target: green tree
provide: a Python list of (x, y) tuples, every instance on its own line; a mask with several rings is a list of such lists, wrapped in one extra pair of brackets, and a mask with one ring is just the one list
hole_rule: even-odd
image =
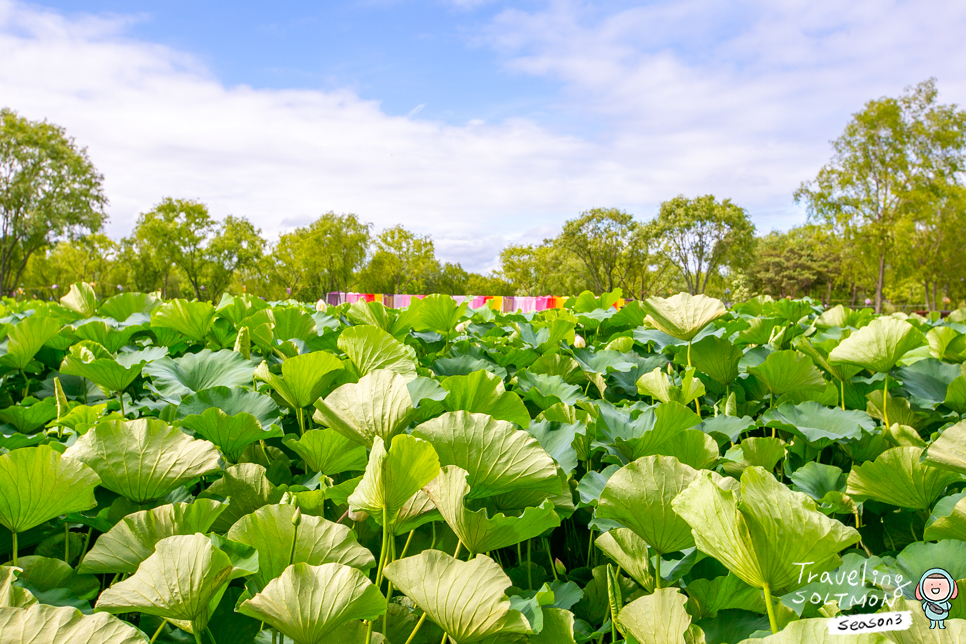
[(885, 97), (868, 102), (863, 110), (855, 114), (842, 135), (832, 143), (834, 152), (832, 160), (820, 170), (815, 180), (803, 184), (795, 193), (796, 200), (805, 202), (813, 219), (827, 222), (875, 268), (875, 311), (881, 313), (887, 271), (909, 241), (902, 234), (924, 205), (924, 195), (943, 191), (928, 188), (958, 182), (963, 166), (966, 137), (966, 113), (956, 107), (937, 104), (935, 80), (931, 79), (907, 90), (900, 98)]
[(205, 275), (209, 297), (213, 300), (217, 300), (227, 290), (237, 273), (256, 267), (262, 258), (266, 242), (261, 236), (261, 231), (245, 218), (228, 215), (221, 223), (206, 247), (207, 263)]
[(484, 274), (470, 273), (468, 277), (466, 290), (468, 294), (479, 295), (510, 296), (514, 295), (518, 290), (501, 275), (497, 273)]
[(823, 298), (828, 303), (841, 271), (842, 261), (834, 241), (824, 228), (816, 225), (805, 225), (783, 232), (772, 232), (759, 240), (754, 261), (748, 268), (747, 272), (755, 290), (778, 297), (795, 297), (812, 296), (815, 289), (824, 289)]
[(468, 293), (467, 288), (470, 275), (459, 263), (451, 263), (447, 262), (437, 265), (428, 278), (426, 286), (427, 293), (438, 293), (452, 295), (464, 295)]
[(108, 297), (117, 293), (117, 285), (126, 285), (128, 276), (124, 264), (118, 261), (119, 244), (102, 233), (94, 233), (71, 240), (64, 240), (31, 255), (22, 276), (22, 281), (28, 289), (33, 289), (55, 299), (65, 294), (73, 282), (91, 282), (100, 297)]
[(429, 235), (419, 235), (407, 230), (401, 224), (384, 230), (377, 236), (374, 252), (362, 274), (362, 289), (366, 292), (417, 294), (422, 292), (427, 280), (437, 265), (433, 242)]
[(0, 111), (0, 291), (10, 293), (19, 282), (31, 256), (65, 235), (69, 240), (85, 233), (99, 231), (106, 219), (104, 208), (107, 202), (102, 189), (103, 178), (90, 162), (85, 148), (79, 148), (72, 138), (67, 137), (63, 129), (47, 122), (31, 122), (6, 108)]
[(712, 276), (719, 276), (722, 268), (741, 269), (751, 262), (755, 239), (755, 229), (748, 216), (747, 212), (727, 199), (719, 201), (711, 194), (690, 199), (681, 195), (662, 203), (655, 224), (654, 236), (662, 241), (663, 252), (678, 269), (688, 291), (693, 294), (704, 293)]
[(621, 281), (622, 263), (626, 263), (626, 255), (634, 242), (638, 225), (630, 214), (620, 210), (597, 208), (584, 212), (577, 218), (566, 222), (561, 233), (556, 242), (559, 246), (566, 249), (578, 258), (583, 267), (585, 276), (595, 292), (612, 291)]

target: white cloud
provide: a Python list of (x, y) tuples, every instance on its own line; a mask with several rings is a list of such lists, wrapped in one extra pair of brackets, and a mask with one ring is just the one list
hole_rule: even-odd
[(87, 147), (106, 180), (114, 236), (128, 233), (136, 215), (167, 195), (205, 200), (216, 217), (231, 213), (253, 219), (269, 237), (327, 211), (353, 212), (380, 228), (398, 223), (434, 237), (440, 256), (475, 270), (492, 268), (500, 247), (514, 240), (535, 241), (584, 209), (610, 205), (650, 218), (659, 202), (677, 194), (715, 193), (747, 207), (760, 228), (785, 227), (803, 219), (790, 194), (829, 158), (829, 143), (867, 99), (899, 93), (903, 86), (937, 75), (943, 101), (966, 100), (965, 4), (862, 0), (846, 5), (828, 0), (720, 3), (709, 0), (657, 3), (606, 12), (584, 3), (554, 0), (538, 11), (504, 10), (478, 39), (496, 50), (510, 72), (553, 78), (561, 83), (554, 122), (577, 124), (569, 135), (524, 119), (451, 125), (417, 118), (418, 106), (408, 116), (391, 116), (351, 91), (266, 90), (223, 85), (201, 61), (184, 52), (131, 38), (126, 30), (135, 16), (69, 18), (28, 5), (0, 0), (0, 103), (32, 119), (49, 118)]

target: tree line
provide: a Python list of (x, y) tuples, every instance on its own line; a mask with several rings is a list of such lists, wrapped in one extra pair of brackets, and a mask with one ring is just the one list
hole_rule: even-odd
[(625, 296), (639, 298), (680, 290), (738, 301), (759, 293), (779, 297), (811, 297), (828, 303), (873, 304), (877, 311), (896, 306), (939, 309), (962, 305), (966, 299), (966, 189), (963, 182), (966, 147), (966, 111), (938, 102), (935, 78), (906, 89), (901, 97), (870, 100), (832, 144), (833, 155), (812, 180), (803, 182), (793, 197), (808, 209), (808, 223), (789, 230), (758, 235), (745, 208), (711, 195), (669, 198), (648, 221), (614, 208), (593, 208), (567, 221), (559, 235), (538, 244), (508, 246), (501, 251), (499, 269), (484, 275), (438, 259), (432, 238), (399, 225), (376, 232), (355, 214), (327, 212), (307, 225), (268, 241), (251, 221), (230, 214), (218, 220), (198, 201), (167, 197), (138, 217), (130, 236), (114, 240), (104, 234), (106, 198), (102, 179), (83, 149), (56, 124), (29, 121), (7, 108), (0, 113), (0, 287), (6, 296), (57, 298), (75, 281), (91, 282), (102, 297), (120, 290), (159, 291), (165, 296), (217, 300), (222, 293), (244, 291), (270, 299), (315, 300), (332, 291), (514, 295), (572, 294), (585, 290), (600, 292), (621, 288)]

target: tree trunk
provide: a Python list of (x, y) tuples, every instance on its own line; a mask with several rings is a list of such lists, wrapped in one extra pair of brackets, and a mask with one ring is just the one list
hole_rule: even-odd
[(828, 280), (827, 284), (826, 293), (824, 301), (824, 305), (826, 308), (830, 305), (832, 290), (832, 282)]
[(942, 310), (938, 305), (939, 303), (937, 299), (937, 282), (933, 280), (932, 288), (932, 292), (933, 310)]
[(876, 286), (875, 313), (880, 315), (882, 312), (883, 298), (883, 291), (885, 276), (885, 253), (881, 253), (879, 259), (879, 264), (878, 277)]
[(855, 308), (856, 304), (857, 292), (857, 285), (853, 282), (851, 292), (851, 308)]

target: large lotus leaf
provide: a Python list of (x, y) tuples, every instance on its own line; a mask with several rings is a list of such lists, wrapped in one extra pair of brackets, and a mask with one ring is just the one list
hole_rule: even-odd
[(228, 320), (234, 325), (238, 325), (245, 319), (264, 309), (269, 308), (269, 303), (261, 299), (250, 294), (234, 295), (224, 293), (216, 307), (217, 316)]
[(695, 377), (695, 370), (691, 368), (686, 369), (680, 385), (675, 385), (666, 373), (659, 367), (641, 376), (636, 383), (639, 394), (650, 396), (664, 403), (674, 402), (686, 405), (705, 394), (705, 387), (701, 380)]
[(134, 575), (113, 585), (102, 592), (97, 601), (96, 609), (116, 614), (135, 611), (181, 622), (193, 630), (204, 630), (218, 599), (229, 581), (237, 574), (229, 555), (214, 546), (209, 538), (201, 534), (171, 536), (158, 542), (154, 553), (144, 560)]
[[(909, 611), (912, 618), (912, 626), (905, 630), (888, 631), (881, 634), (884, 639), (880, 641), (860, 641), (856, 644), (884, 644), (888, 643), (903, 644), (966, 644), (966, 619), (945, 619), (944, 629), (934, 628), (922, 609), (922, 602), (914, 599), (908, 599), (903, 597), (895, 601), (889, 611)], [(838, 644), (839, 639), (829, 639), (821, 644)], [(956, 612), (956, 603), (953, 603), (953, 611)], [(960, 595), (963, 588), (960, 584)], [(752, 644), (758, 644), (757, 640)]]
[(574, 627), (575, 621), (574, 615), (568, 610), (546, 606), (542, 608), (543, 618), (543, 629), (538, 633), (528, 636), (527, 640), (528, 644), (576, 644)]
[(732, 443), (738, 442), (741, 434), (756, 427), (756, 423), (754, 419), (748, 416), (743, 417), (719, 415), (719, 416), (704, 418), (698, 428), (713, 437), (721, 443), (731, 442)]
[(218, 386), (203, 390), (183, 398), (178, 407), (176, 416), (180, 421), (190, 416), (201, 415), (208, 409), (216, 408), (221, 410), (231, 417), (241, 413), (250, 414), (256, 418), (264, 430), (269, 430), (272, 425), (277, 423), (279, 418), (279, 407), (271, 397), (239, 386), (233, 387)]
[(561, 376), (536, 374), (524, 369), (517, 372), (516, 376), (518, 389), (524, 394), (524, 398), (530, 400), (540, 408), (544, 410), (556, 404), (561, 403), (572, 405), (585, 398), (578, 386), (568, 384)]
[(503, 592), (513, 584), (497, 563), (481, 554), (465, 563), (437, 550), (426, 550), (418, 555), (393, 562), (386, 567), (385, 576), (427, 614), (429, 618), (443, 629), (456, 644), (469, 644), (486, 640), (499, 634), (526, 633), (530, 631), (530, 625), (521, 613), (511, 609), (510, 599)]
[(360, 471), (365, 469), (367, 462), (366, 448), (333, 429), (309, 430), (297, 442), (293, 439), (285, 439), (283, 443), (301, 457), (309, 470), (329, 476), (348, 471)]
[(439, 474), (440, 462), (432, 443), (413, 436), (403, 434), (394, 437), (388, 452), (381, 438), (376, 437), (363, 478), (349, 498), (350, 507), (354, 510), (363, 510), (382, 519), (385, 515), (390, 523), (394, 522), (399, 512), (411, 497)]
[(406, 379), (394, 371), (383, 369), (364, 375), (358, 382), (342, 385), (326, 397), (315, 402), (316, 410), (314, 417), (316, 421), (337, 431), (349, 439), (365, 447), (371, 447), (376, 436), (387, 442), (407, 427), (417, 414), (412, 402)]
[(480, 370), (465, 376), (452, 376), (441, 381), (441, 385), (448, 393), (442, 403), (447, 411), (463, 411), (487, 414), (497, 419), (513, 422), (525, 428), (529, 426), (530, 416), (521, 398), (515, 392), (507, 392), (500, 377), (487, 371)]
[(226, 509), (226, 505), (210, 499), (199, 499), (191, 503), (173, 503), (129, 514), (107, 532), (99, 536), (78, 567), (78, 572), (86, 574), (114, 574), (118, 573), (133, 574), (141, 563), (154, 553), (156, 544), (167, 537), (178, 535), (190, 535), (196, 533), (207, 533), (220, 514)]
[(281, 375), (272, 374), (264, 361), (255, 371), (255, 376), (269, 385), (291, 408), (300, 409), (313, 405), (322, 395), (343, 368), (343, 364), (332, 354), (319, 351), (290, 357), (281, 364)]
[(740, 347), (735, 346), (727, 339), (714, 336), (707, 336), (691, 346), (691, 363), (699, 371), (706, 374), (722, 385), (727, 385), (738, 377), (738, 364), (744, 354)]
[(872, 499), (895, 506), (912, 509), (927, 509), (942, 495), (948, 485), (962, 479), (958, 473), (936, 467), (927, 462), (920, 462), (924, 449), (916, 447), (907, 446), (888, 449), (873, 461), (855, 465), (848, 476), (847, 494), (859, 501)]
[(149, 640), (142, 632), (112, 615), (104, 614), (85, 615), (75, 608), (36, 604), (26, 608), (0, 608), (0, 641), (9, 644), (144, 644)]
[(695, 545), (689, 524), (677, 514), (671, 505), (672, 500), (698, 476), (698, 471), (680, 462), (676, 458), (664, 456), (648, 456), (630, 463), (611, 476), (601, 495), (597, 510), (597, 517), (613, 520), (632, 530), (661, 555), (682, 550)]
[[(562, 318), (558, 318), (550, 321), (548, 325), (536, 328), (531, 324), (521, 322), (513, 325), (516, 329), (523, 343), (542, 354), (558, 351), (562, 342), (569, 346), (574, 344), (574, 337), (575, 321)], [(592, 323), (593, 316), (582, 316), (582, 320)]]
[(6, 353), (0, 357), (0, 363), (15, 370), (23, 370), (45, 344), (59, 334), (61, 330), (61, 323), (52, 317), (44, 317), (35, 314), (23, 319), (10, 329), (7, 335)]
[(66, 451), (65, 455), (87, 464), (101, 477), (103, 486), (137, 503), (141, 503), (162, 497), (193, 479), (221, 469), (222, 463), (218, 449), (208, 441), (190, 438), (178, 429), (156, 419), (140, 419), (131, 421), (110, 421), (102, 422), (82, 436)]
[(123, 391), (141, 374), (143, 363), (139, 363), (129, 367), (121, 366), (106, 348), (94, 342), (85, 340), (72, 346), (68, 354), (64, 359), (60, 367), (61, 372), (67, 374), (85, 378), (110, 391), (119, 392)]
[(966, 414), (966, 376), (961, 374), (950, 383), (946, 391), (946, 395), (943, 401), (944, 405), (961, 416)]
[(966, 541), (966, 504), (964, 500), (966, 494), (961, 493), (944, 498), (936, 503), (924, 531), (923, 540), (927, 541), (947, 539), (954, 539)]
[(794, 485), (793, 490), (802, 492), (819, 502), (830, 492), (846, 493), (847, 475), (838, 467), (815, 462), (809, 462), (796, 470), (789, 477)]
[(582, 423), (563, 423), (546, 420), (532, 422), (527, 430), (540, 444), (561, 468), (568, 474), (572, 473), (578, 464), (578, 456), (573, 444), (578, 435), (586, 432), (586, 426)]
[(656, 589), (653, 594), (636, 599), (622, 608), (617, 617), (617, 625), (623, 634), (632, 636), (639, 644), (685, 644), (685, 636), (691, 624), (691, 617), (684, 608), (688, 598), (675, 588)]
[(71, 285), (68, 294), (60, 298), (61, 305), (68, 309), (77, 313), (86, 318), (94, 316), (97, 312), (98, 302), (96, 294), (90, 284), (83, 282), (79, 282)]
[(443, 294), (433, 294), (423, 298), (417, 315), (413, 322), (413, 327), (417, 332), (432, 331), (448, 337), (455, 328), (465, 313), (467, 306), (466, 301), (458, 305), (451, 296)]
[(109, 317), (119, 322), (123, 322), (135, 314), (141, 314), (147, 317), (156, 308), (162, 304), (158, 298), (151, 294), (128, 292), (113, 296), (102, 303), (99, 308), (100, 315)]
[[(813, 345), (809, 339), (801, 336), (794, 340), (792, 344), (795, 349), (811, 358), (816, 365), (840, 381), (847, 381), (857, 374), (862, 371), (862, 367), (848, 364), (833, 364), (828, 361), (828, 352)], [(837, 346), (838, 341), (830, 341)]]
[(595, 545), (620, 566), (622, 571), (626, 573), (647, 591), (653, 592), (655, 585), (654, 573), (650, 567), (650, 555), (647, 544), (631, 530), (627, 528), (615, 528), (600, 535), (595, 541)]
[(677, 402), (667, 402), (659, 405), (652, 410), (647, 410), (625, 428), (611, 427), (614, 423), (610, 418), (606, 419), (615, 447), (629, 460), (635, 460), (642, 456), (655, 453), (664, 446), (674, 441), (686, 431), (700, 424), (701, 418), (685, 406)]
[(877, 424), (866, 412), (826, 407), (814, 401), (807, 401), (796, 405), (785, 403), (776, 408), (766, 411), (762, 418), (763, 424), (767, 427), (772, 427), (786, 431), (801, 437), (811, 446), (820, 449), (835, 443), (856, 441), (861, 437), (863, 432), (873, 432)]
[(757, 466), (771, 472), (780, 460), (786, 456), (787, 448), (786, 443), (779, 438), (763, 437), (747, 437), (737, 445), (728, 450), (724, 457), (723, 469), (729, 476), (740, 476), (745, 469), (752, 466)]
[(470, 498), (482, 498), (521, 488), (556, 492), (558, 486), (555, 462), (532, 436), (525, 431), (516, 429), (511, 423), (494, 419), (486, 415), (459, 411), (449, 412), (420, 425), (413, 431), (413, 435), (428, 441), (435, 447), (442, 465), (457, 465), (468, 472), (471, 489)]
[(504, 379), (507, 375), (506, 369), (493, 362), (467, 354), (461, 354), (454, 357), (442, 358), (435, 360), (431, 367), (436, 376), (445, 377), (462, 375), (464, 376), (482, 370), (486, 370)]
[(336, 563), (327, 563), (319, 566), (297, 563), (286, 568), (279, 578), (273, 580), (259, 593), (239, 606), (238, 612), (269, 624), (298, 644), (317, 644), (341, 642), (356, 644), (355, 630), (347, 624), (357, 620), (373, 620), (386, 611), (386, 599), (360, 570)]
[(712, 437), (697, 429), (688, 429), (677, 435), (673, 440), (667, 441), (649, 449), (634, 453), (638, 459), (644, 456), (659, 455), (673, 457), (682, 463), (696, 469), (706, 469), (712, 467), (720, 458), (718, 445)]
[(962, 352), (966, 345), (966, 336), (951, 327), (934, 327), (925, 334), (931, 356), (937, 360), (948, 362), (962, 362), (963, 358)]
[(903, 356), (909, 351), (926, 343), (923, 334), (906, 321), (890, 318), (883, 317), (874, 319), (871, 323), (855, 332), (839, 344), (829, 355), (829, 362), (855, 365), (874, 372), (887, 373), (892, 370)]
[(647, 320), (663, 333), (688, 343), (706, 326), (715, 320), (727, 314), (727, 310), (721, 301), (704, 295), (693, 295), (683, 292), (668, 298), (651, 297), (641, 303), (648, 314)]
[(144, 373), (151, 377), (153, 384), (162, 397), (177, 402), (189, 395), (214, 387), (233, 387), (251, 383), (254, 367), (238, 353), (227, 349), (215, 352), (205, 349), (197, 353), (187, 354), (178, 358), (165, 357), (150, 363), (143, 368)]
[(46, 445), (40, 445), (16, 450), (0, 456), (0, 524), (13, 532), (23, 532), (61, 515), (90, 509), (96, 505), (93, 489), (102, 483), (96, 472), (82, 462), (62, 456), (58, 451)]
[(397, 373), (409, 382), (417, 378), (414, 356), (411, 349), (405, 346), (384, 330), (375, 326), (364, 325), (346, 328), (338, 337), (338, 347), (345, 353), (361, 375), (365, 375), (377, 370), (386, 369)]
[(603, 350), (595, 352), (585, 348), (583, 349), (574, 349), (573, 354), (584, 376), (593, 382), (602, 396), (607, 388), (605, 376), (611, 373), (626, 373), (633, 370), (638, 366), (633, 362), (628, 361), (624, 355), (614, 350)]
[(748, 585), (733, 574), (729, 574), (710, 579), (695, 579), (687, 584), (689, 613), (698, 619), (705, 617), (715, 617), (719, 611), (738, 609), (761, 613), (767, 612), (761, 590)]
[(257, 441), (284, 435), (282, 429), (276, 425), (265, 431), (255, 416), (244, 412), (231, 416), (217, 408), (210, 408), (201, 414), (186, 417), (178, 424), (193, 431), (194, 434), (210, 441), (222, 450), (228, 460), (235, 463), (249, 445)]
[(294, 526), (296, 507), (292, 505), (267, 505), (242, 518), (232, 526), (227, 535), (229, 539), (252, 546), (258, 551), (259, 569), (250, 579), (260, 591), (271, 580), (279, 577), (291, 563), (304, 563), (314, 566), (331, 563), (338, 563), (365, 571), (375, 565), (374, 555), (357, 543), (355, 534), (346, 526), (331, 522), (323, 518), (303, 514), (298, 526)]
[(298, 308), (269, 308), (263, 310), (265, 315), (271, 320), (274, 337), (281, 341), (296, 339), (306, 342), (318, 335), (316, 322), (309, 314)]
[(465, 501), (470, 490), (466, 471), (459, 467), (450, 465), (444, 467), (438, 477), (426, 486), (426, 492), (447, 523), (471, 553), (487, 552), (514, 545), (538, 536), (560, 525), (560, 517), (555, 513), (553, 503), (547, 499), (538, 507), (528, 507), (521, 516), (509, 517), (500, 514), (490, 517), (485, 507), (474, 512), (466, 508)]
[(943, 363), (933, 358), (927, 358), (906, 366), (902, 366), (895, 370), (896, 377), (902, 381), (904, 389), (913, 400), (925, 407), (934, 408), (945, 400), (949, 386), (961, 373), (960, 366)]
[(134, 335), (144, 330), (148, 326), (143, 324), (136, 324), (120, 327), (110, 324), (102, 319), (93, 319), (79, 322), (72, 326), (73, 333), (79, 340), (95, 342), (113, 354), (122, 349)]
[(962, 421), (949, 427), (928, 447), (925, 457), (928, 463), (937, 467), (966, 475), (966, 421)]
[(223, 498), (229, 500), (228, 507), (218, 518), (211, 528), (218, 532), (225, 532), (239, 519), (266, 505), (278, 503), (285, 492), (285, 488), (278, 488), (269, 481), (264, 466), (254, 463), (242, 463), (227, 468), (222, 478), (213, 483), (198, 496), (205, 497)]
[(176, 299), (162, 305), (153, 311), (151, 317), (151, 328), (162, 328), (171, 329), (180, 333), (191, 340), (204, 342), (215, 315), (215, 308), (211, 303), (197, 301), (191, 302), (181, 299)]
[(31, 434), (57, 417), (57, 402), (52, 398), (47, 398), (27, 405), (31, 398), (16, 405), (0, 410), (0, 421), (9, 424), (22, 434)]
[(29, 591), (13, 583), (18, 580), (18, 575), (22, 573), (22, 569), (11, 566), (0, 566), (0, 608), (26, 608), (34, 604), (38, 601)]
[(825, 390), (826, 382), (821, 373), (809, 358), (793, 350), (771, 352), (762, 364), (753, 367), (749, 367), (747, 371), (760, 379), (771, 394), (776, 398), (791, 392), (811, 390)]
[(794, 492), (776, 480), (768, 471), (758, 467), (749, 467), (743, 472), (740, 490), (724, 489), (712, 481), (711, 475), (702, 473), (680, 494), (672, 501), (672, 508), (689, 523), (698, 549), (715, 558), (748, 584), (761, 588), (768, 586), (773, 594), (780, 595), (795, 589), (803, 572), (800, 563), (813, 562), (805, 568), (805, 572), (828, 570), (839, 564), (838, 552), (860, 540), (858, 531), (818, 512), (814, 501), (802, 493)]
[[(781, 632), (762, 638), (755, 638), (743, 640), (740, 644), (880, 644), (885, 644), (890, 641), (881, 633), (869, 633), (859, 634), (830, 632), (828, 619), (820, 618), (799, 620), (791, 622)], [(922, 613), (921, 607), (918, 612)]]

